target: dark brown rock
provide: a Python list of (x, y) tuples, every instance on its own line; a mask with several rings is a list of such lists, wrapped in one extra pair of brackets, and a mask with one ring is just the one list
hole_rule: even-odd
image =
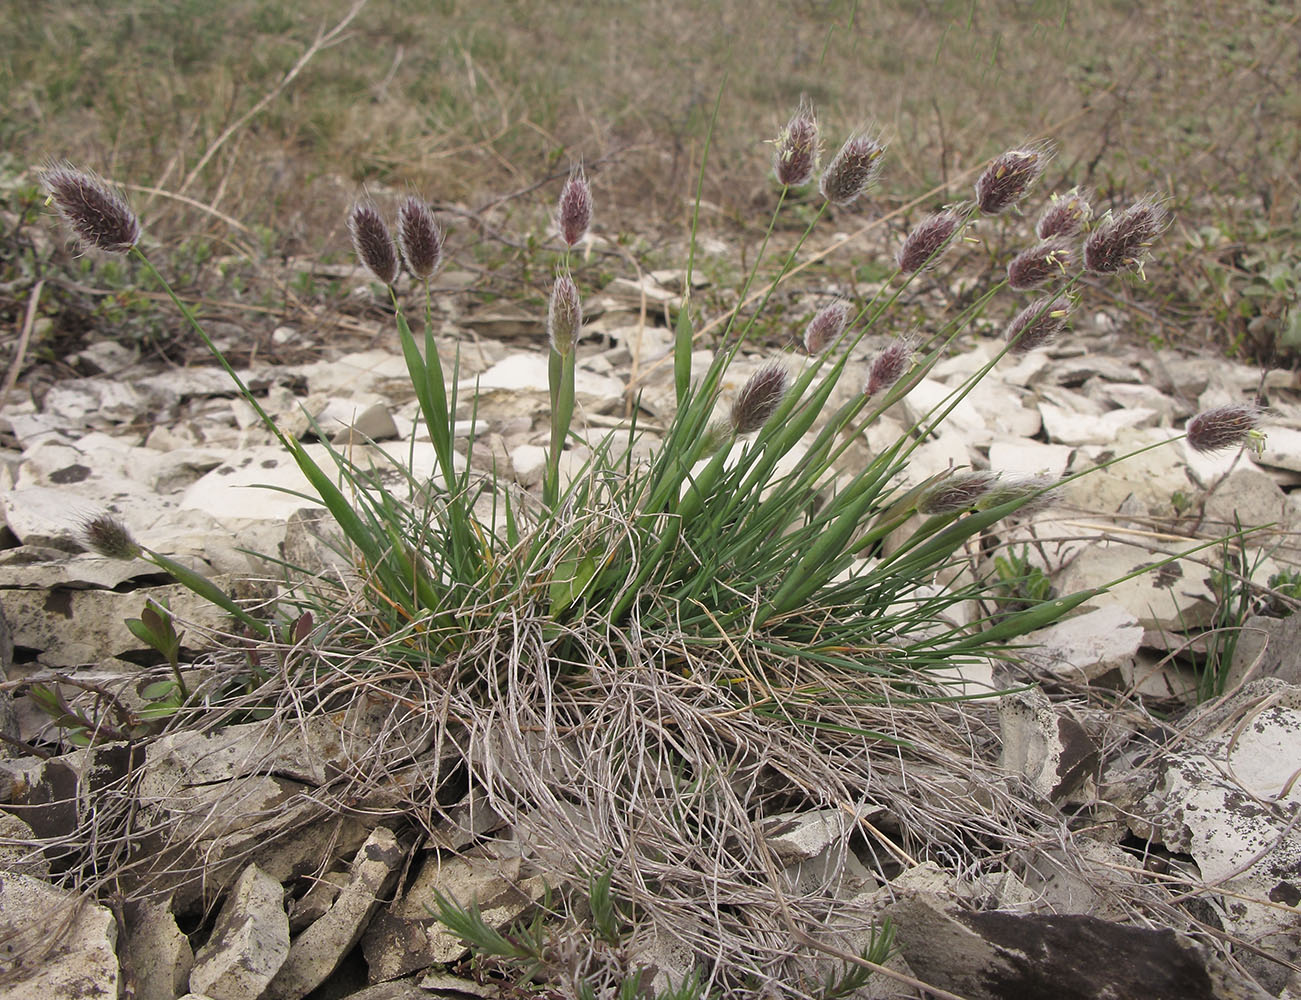
[(1115, 923), (1084, 915), (1024, 915), (1001, 911), (966, 912), (938, 897), (918, 895), (891, 906), (887, 912), (897, 927), (897, 940), (910, 967), (921, 980), (973, 1000), (1135, 1000), (1264, 1000), (1266, 993), (1227, 973), (1190, 938), (1169, 929), (1153, 929)]

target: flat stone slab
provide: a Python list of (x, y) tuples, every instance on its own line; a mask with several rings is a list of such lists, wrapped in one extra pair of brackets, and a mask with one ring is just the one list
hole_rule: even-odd
[(0, 939), (5, 942), (0, 954), (0, 1000), (87, 1000), (100, 997), (110, 1000), (118, 996), (121, 985), (121, 973), (116, 953), (117, 923), (107, 907), (87, 903), (78, 895), (28, 875), (0, 871)]
[(288, 920), (283, 903), (283, 890), (280, 883), (255, 865), (248, 865), (222, 908), (209, 940), (196, 952), (189, 988), (217, 1000), (247, 1000), (261, 995), (284, 962), (289, 952)]
[(350, 879), (328, 911), (293, 940), (287, 957), (263, 994), (263, 1000), (299, 1000), (326, 980), (360, 938), (390, 878), (402, 863), (403, 853), (393, 832), (380, 826), (371, 835), (358, 852), (350, 868)]
[[(1276, 679), (1253, 681), (1227, 702), (1202, 715), (1190, 731), (1190, 739), (1155, 759), (1152, 785), (1129, 819), (1130, 828), (1139, 836), (1162, 844), (1171, 852), (1191, 855), (1210, 893), (1222, 888), (1224, 927), (1267, 953), (1301, 964), (1301, 924), (1294, 911), (1301, 900), (1301, 834), (1290, 820), (1301, 807), (1301, 783), (1296, 780), (1301, 756), (1301, 688)], [(1287, 977), (1286, 967), (1245, 953), (1239, 957), (1268, 989), (1281, 988)]]

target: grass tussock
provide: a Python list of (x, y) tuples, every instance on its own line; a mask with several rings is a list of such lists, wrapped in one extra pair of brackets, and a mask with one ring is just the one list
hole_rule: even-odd
[[(574, 383), (582, 319), (577, 246), (594, 222), (584, 173), (572, 171), (558, 198), (554, 288), (547, 317), (551, 440), (540, 490), (532, 494), (454, 453), (460, 355), (445, 372), (432, 318), (433, 280), (444, 261), (442, 227), (427, 203), (409, 196), (397, 211), (397, 239), (381, 206), (358, 201), (348, 221), (358, 259), (388, 293), (413, 392), (437, 459), (432, 476), (422, 480), (400, 462), (331, 449), (325, 466), (277, 424), (149, 257), (134, 211), (95, 176), (55, 165), (42, 178), (59, 212), (90, 249), (131, 258), (161, 286), (274, 438), (296, 462), (333, 524), (321, 541), (338, 556), (331, 570), (286, 565), (281, 601), (253, 612), (202, 576), (134, 543), (128, 527), (102, 517), (88, 524), (88, 542), (110, 557), (146, 557), (231, 614), (244, 632), (224, 644), (246, 654), (242, 680), (191, 690), (175, 659), (180, 642), (166, 606), (152, 605), (134, 630), (169, 659), (173, 676), (154, 704), (163, 731), (271, 719), (295, 737), (323, 720), (337, 721), (345, 772), (284, 817), (267, 815), (236, 856), (325, 816), (376, 801), (436, 836), (465, 795), (508, 823), (518, 851), (553, 885), (600, 880), (637, 909), (636, 931), (686, 959), (678, 981), (737, 997), (764, 983), (801, 984), (802, 996), (833, 996), (825, 964), (832, 958), (880, 971), (854, 943), (877, 924), (876, 880), (938, 857), (968, 873), (993, 875), (1013, 850), (1050, 864), (1036, 833), (1052, 823), (991, 761), (989, 713), (963, 704), (992, 692), (968, 674), (1013, 657), (1016, 640), (1066, 614), (1099, 591), (998, 602), (1009, 581), (980, 573), (974, 555), (993, 526), (1051, 504), (1058, 482), (961, 468), (910, 478), (910, 455), (1020, 339), (1060, 333), (1079, 282), (1117, 271), (1140, 272), (1167, 220), (1154, 198), (1102, 216), (1050, 273), (1038, 312), (1014, 323), (1000, 352), (862, 466), (840, 462), (850, 444), (919, 382), (1010, 280), (941, 319), (927, 336), (895, 338), (873, 353), (859, 350), (909, 286), (954, 248), (954, 235), (1035, 196), (1051, 152), (1037, 143), (994, 157), (974, 183), (975, 202), (905, 238), (891, 278), (868, 300), (833, 303), (810, 319), (804, 342), (819, 349), (764, 362), (731, 393), (726, 388), (774, 285), (759, 290), (760, 306), (728, 316), (712, 363), (692, 377), (696, 317), (689, 295), (680, 307), (671, 359), (677, 413), (653, 438), (632, 419), (599, 442), (574, 477), (560, 475), (578, 408)], [(193, 823), (133, 830), (137, 820), (108, 808), (94, 818), (99, 842), (154, 838), (147, 858), (107, 857), (134, 896), (163, 893), (199, 878), (185, 851), (228, 832), (204, 803)], [(882, 174), (884, 146), (856, 132), (816, 175), (823, 202), (813, 219), (865, 195)], [(809, 868), (773, 848), (795, 813), (817, 811), (840, 832)], [(1255, 433), (1256, 413), (1240, 409), (1191, 422), (1188, 441), (1201, 450), (1244, 444)], [(114, 735), (50, 696), (51, 711), (86, 744)], [(423, 336), (394, 287), (405, 267), (424, 294)], [(774, 161), (779, 175), (801, 156), (809, 137), (788, 125)], [(793, 271), (803, 244), (775, 253), (781, 277)], [(797, 193), (783, 185), (768, 232)], [(83, 874), (101, 870), (103, 852), (81, 859)], [(762, 253), (743, 283), (740, 300), (757, 281)]]
[[(65, 8), (62, 25), (82, 32), (115, 103), (80, 134), (72, 126), (86, 82), (60, 61), (61, 37), (39, 32), (11, 71), (18, 95), (49, 110), (50, 130), (115, 176), (142, 176), (143, 231), (131, 205), (95, 176), (57, 165), (42, 180), (75, 233), (165, 296), (304, 475), (331, 522), (332, 568), (285, 565), (281, 600), (254, 610), (132, 539), (128, 525), (96, 522), (106, 555), (146, 557), (233, 616), (220, 681), (192, 686), (175, 661), (180, 639), (164, 605), (138, 620), (172, 671), (146, 735), (274, 719), (282, 728), (257, 753), (324, 720), (338, 721), (347, 767), (290, 810), (245, 818), (225, 865), (323, 818), (372, 809), (438, 834), (470, 799), (508, 823), (529, 863), (559, 887), (600, 879), (635, 907), (637, 932), (674, 945), (713, 996), (743, 996), (776, 982), (803, 996), (826, 996), (826, 962), (856, 955), (882, 904), (874, 883), (933, 859), (973, 876), (1064, 865), (1060, 826), (992, 763), (992, 713), (963, 699), (990, 692), (970, 677), (1014, 656), (1015, 643), (1098, 593), (999, 600), (1009, 581), (981, 573), (978, 554), (996, 525), (1034, 514), (1062, 483), (957, 468), (910, 479), (909, 457), (1001, 359), (1067, 335), (1070, 313), (1087, 294), (1132, 295), (1117, 273), (1161, 281), (1152, 246), (1171, 224), (1165, 195), (1133, 199), (1130, 185), (1180, 132), (1097, 128), (1142, 84), (1156, 94), (1160, 78), (1079, 75), (1091, 58), (1140, 72), (1138, 53), (1084, 28), (1124, 26), (1116, 11), (1047, 16), (1035, 6), (987, 14), (852, 4), (774, 34), (763, 10), (673, 8), (610, 25), (584, 11), (447, 5), (428, 18), (401, 4), (339, 6), (321, 29), (275, 4), (246, 2), (223, 12), (251, 39), (238, 67), (205, 30), (206, 7), (160, 4), (184, 29), (144, 68), (108, 59), (87, 29), (118, 45), (163, 43), (138, 13)], [(318, 461), (271, 417), (156, 260), (197, 211), (218, 230), (230, 211), (277, 221), (264, 253), (348, 231), (388, 307), (436, 464), (429, 478), (361, 447)], [(457, 247), (448, 235), (449, 203), (505, 188), (510, 202), (549, 182), (561, 193), (553, 206), (520, 208), (541, 222), (531, 261), (543, 272), (551, 431), (541, 488), (531, 493), (461, 457), (454, 444), (461, 370), (436, 341), (436, 279)], [(669, 361), (676, 414), (653, 432), (632, 419), (600, 440), (575, 474), (560, 463), (584, 417), (574, 390), (589, 242), (647, 211), (681, 219), (690, 168), (698, 165), (684, 287), (690, 289), (705, 213), (756, 237), (729, 308), (710, 324), (689, 294), (679, 307)], [(816, 260), (809, 235), (859, 209), (886, 169), (885, 132), (901, 137), (892, 205), (927, 191), (878, 282), (810, 317), (799, 353), (788, 349), (742, 378), (776, 288)], [(186, 849), (227, 832), (204, 800), (179, 824), (135, 811), (125, 782), (61, 841), (72, 882), (143, 898), (200, 878)], [(852, 465), (850, 446), (921, 381), (1009, 287), (1044, 289), (1007, 324), (999, 353), (892, 442)], [(993, 265), (976, 290), (919, 330), (901, 333), (896, 310), (977, 232)], [(859, 129), (823, 161), (813, 101), (837, 121), (867, 65), (895, 83), (883, 129)], [(796, 868), (771, 846), (793, 813), (820, 810), (841, 833), (815, 868)], [(1204, 450), (1252, 443), (1259, 414), (1239, 409), (1190, 422), (1189, 443)], [(989, 159), (986, 134), (1061, 130), (1071, 159), (1026, 141)], [(47, 709), (86, 743), (103, 744), (110, 731), (53, 697)], [(775, 184), (746, 174), (762, 156), (753, 121), (773, 121)], [(1127, 913), (1170, 917), (1159, 902), (1103, 881)], [(1190, 45), (1201, 29), (1184, 21), (1151, 25), (1161, 45)], [(954, 67), (943, 89), (923, 86), (931, 63)], [(719, 61), (738, 101), (712, 100)], [(1261, 41), (1254, 69), (1270, 73), (1276, 49)], [(39, 137), (9, 118), (14, 149)], [(702, 342), (716, 351), (703, 373), (691, 363)], [(345, 187), (356, 207), (327, 216)], [(1042, 202), (1034, 245), (1026, 209)], [(782, 129), (772, 107), (799, 107)], [(149, 130), (154, 145), (115, 143)], [(1076, 187), (1050, 198), (1064, 174)], [(1275, 23), (1253, 6), (1252, 26)], [(616, 32), (642, 29), (635, 47)]]

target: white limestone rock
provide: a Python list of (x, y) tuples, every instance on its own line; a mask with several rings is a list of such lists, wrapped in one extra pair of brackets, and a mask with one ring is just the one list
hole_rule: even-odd
[(372, 980), (392, 979), (433, 965), (456, 961), (468, 952), (465, 944), (432, 916), (436, 909), (435, 890), (464, 906), (475, 901), (487, 923), (498, 929), (521, 916), (545, 890), (541, 877), (521, 878), (520, 858), (448, 857), (433, 853), (427, 855), (410, 887), (373, 919), (361, 942)]
[(1274, 524), (1278, 533), (1292, 530), (1292, 511), (1284, 493), (1269, 475), (1249, 464), (1236, 469), (1221, 481), (1206, 500), (1205, 517), (1219, 531), (1226, 533), (1236, 531), (1238, 523), (1245, 527)]
[[(295, 462), (282, 448), (269, 446), (246, 450), (234, 456), (187, 489), (179, 501), (180, 508), (200, 510), (215, 518), (283, 521), (296, 511), (319, 506), (312, 487)], [(414, 457), (410, 472), (417, 481), (429, 480), (437, 467), (436, 452), (430, 442), (416, 442), (413, 451), (407, 443), (395, 442), (383, 445), (351, 447), (346, 458), (363, 469), (374, 469), (390, 487), (405, 496), (406, 479), (399, 471)], [(338, 475), (336, 464), (324, 445), (304, 445), (309, 456), (334, 480)], [(464, 457), (453, 455), (458, 470), (464, 468)]]
[(186, 992), (194, 962), (194, 954), (188, 937), (179, 930), (168, 900), (142, 902), (135, 907), (128, 918), (125, 948), (134, 980), (136, 1000), (170, 1000)]
[(357, 853), (350, 868), (350, 878), (328, 911), (293, 940), (287, 957), (262, 995), (263, 1000), (299, 1000), (327, 979), (360, 938), (390, 879), (401, 865), (404, 854), (394, 834), (384, 827), (377, 827)]
[(1029, 666), (1068, 681), (1091, 681), (1119, 668), (1136, 656), (1145, 632), (1133, 613), (1120, 603), (1103, 601), (1094, 610), (1061, 621), (1053, 625), (1029, 634), (1022, 640), (1027, 646), (1022, 655)]
[(1155, 410), (1140, 407), (1112, 410), (1096, 415), (1066, 409), (1049, 402), (1040, 402), (1039, 409), (1045, 430), (1053, 443), (1066, 445), (1111, 444), (1123, 430), (1153, 426), (1159, 417)]
[(1021, 775), (1035, 792), (1047, 799), (1060, 800), (1076, 788), (1098, 764), (1098, 749), (1079, 722), (1054, 706), (1038, 688), (1005, 695), (999, 699), (998, 712), (1002, 742), (1000, 765), (1004, 770)]
[(1170, 516), (1173, 512), (1171, 498), (1176, 491), (1190, 492), (1191, 488), (1181, 452), (1177, 447), (1164, 444), (1171, 436), (1168, 431), (1152, 428), (1123, 432), (1105, 445), (1087, 445), (1077, 450), (1069, 470), (1074, 472), (1154, 444), (1158, 446), (1142, 454), (1095, 471), (1067, 485), (1062, 492), (1068, 501), (1084, 511), (1098, 513), (1130, 512), (1156, 516)]
[[(1225, 891), (1220, 915), (1227, 931), (1252, 943), (1256, 949), (1294, 963), (1301, 959), (1301, 925), (1294, 912), (1301, 898), (1301, 833), (1289, 819), (1301, 806), (1301, 783), (1296, 780), (1297, 761), (1301, 760), (1301, 688), (1274, 678), (1252, 682), (1224, 703), (1203, 712), (1179, 744), (1152, 759), (1152, 781), (1146, 796), (1129, 815), (1129, 826), (1137, 836), (1163, 844), (1171, 852), (1191, 855), (1209, 892)], [(1280, 990), (1287, 979), (1285, 967), (1244, 951), (1238, 954), (1267, 989)]]
[[(536, 411), (549, 412), (549, 362), (546, 353), (512, 354), (473, 379), (464, 379), (460, 386), (461, 398), (469, 404), (477, 382), (479, 394), (476, 405), (481, 416), (491, 419), (501, 415)], [(579, 365), (575, 372), (575, 399), (577, 409), (607, 412), (622, 404), (625, 386), (620, 380), (592, 372)]]
[(1208, 627), (1213, 615), (1216, 600), (1206, 581), (1207, 570), (1193, 560), (1180, 560), (1155, 568), (1166, 556), (1151, 553), (1142, 547), (1111, 540), (1100, 540), (1081, 549), (1074, 559), (1053, 580), (1059, 593), (1066, 594), (1103, 587), (1148, 566), (1153, 567), (1124, 582), (1114, 584), (1106, 595), (1092, 600), (1088, 606), (1099, 607), (1103, 602), (1120, 604), (1145, 628), (1168, 632)]
[(881, 809), (844, 810), (834, 808), (828, 809), (778, 814), (764, 820), (761, 831), (766, 843), (780, 861), (788, 863), (813, 859), (835, 844), (842, 842), (856, 830), (860, 819), (870, 819), (881, 814)]
[(315, 394), (348, 396), (357, 393), (375, 393), (388, 398), (387, 388), (404, 388), (407, 394), (411, 393), (409, 372), (405, 361), (400, 354), (381, 349), (373, 349), (346, 355), (331, 361), (324, 361), (299, 367), (297, 371), (306, 378), (309, 394)]
[(1259, 464), (1292, 472), (1301, 472), (1301, 430), (1287, 427), (1268, 426), (1263, 428), (1265, 435), (1264, 448), (1256, 460)]
[(30, 875), (0, 871), (0, 939), (6, 943), (0, 953), (0, 1000), (83, 1000), (91, 996), (117, 997), (123, 982), (116, 953), (117, 924), (109, 908), (84, 901), (80, 894), (55, 887)]
[(989, 463), (992, 470), (1016, 476), (1046, 476), (1060, 479), (1065, 473), (1074, 450), (1069, 446), (1049, 444), (1028, 440), (1001, 441), (997, 439), (989, 448)]
[(28, 824), (10, 812), (0, 811), (0, 873), (8, 872), (33, 876), (38, 879), (49, 879), (49, 861), (41, 851), (28, 846), (37, 836)]
[(190, 989), (216, 1000), (247, 1000), (261, 995), (284, 962), (289, 952), (288, 920), (283, 903), (283, 890), (279, 882), (255, 865), (249, 865), (231, 891), (206, 942), (197, 952), (190, 978)]
[[(38, 664), (53, 667), (69, 667), (98, 662), (127, 652), (143, 650), (143, 644), (124, 625), (124, 619), (138, 617), (147, 597), (167, 601), (178, 621), (222, 631), (229, 625), (227, 614), (178, 584), (125, 593), (103, 590), (86, 590), (61, 587), (51, 591), (11, 590), (5, 594), (4, 602), (16, 645), (35, 651)], [(218, 585), (232, 582), (219, 580)]]
[(511, 451), (510, 456), (516, 481), (525, 486), (530, 486), (540, 482), (544, 471), (547, 453), (543, 447), (530, 444), (522, 444)]

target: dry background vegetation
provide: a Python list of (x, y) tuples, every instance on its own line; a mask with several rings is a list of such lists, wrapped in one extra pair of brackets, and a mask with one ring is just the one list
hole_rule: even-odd
[[(294, 4), (279, 0), (138, 0), (126, 3), (4, 1), (0, 5), (0, 173), (6, 210), (0, 253), (0, 319), (15, 330), (37, 272), (44, 266), (52, 279), (40, 312), (56, 320), (32, 346), (33, 357), (53, 363), (90, 331), (158, 339), (165, 324), (113, 269), (95, 261), (41, 260), (23, 235), (39, 215), (31, 168), (47, 157), (66, 157), (131, 185), (152, 239), (168, 246), (177, 279), (211, 303), (243, 303), (243, 319), (258, 334), (305, 305), (316, 316), (345, 290), (306, 271), (270, 284), (260, 280), (277, 260), (343, 261), (347, 253), (344, 213), (358, 191), (417, 190), (463, 219), (452, 246), (494, 275), (524, 275), (523, 293), (537, 294), (529, 281), (527, 244), (484, 251), (475, 225), (490, 219), (495, 231), (536, 232), (561, 176), (580, 157), (591, 167), (601, 230), (655, 266), (675, 265), (714, 98), (725, 83), (705, 193), (705, 227), (743, 252), (757, 241), (773, 203), (767, 145), (803, 93), (814, 98), (831, 144), (852, 127), (875, 121), (891, 140), (891, 161), (880, 198), (834, 223), (843, 229), (950, 182), (922, 208), (967, 196), (967, 174), (1010, 143), (1046, 136), (1060, 143), (1049, 186), (1094, 186), (1102, 209), (1155, 189), (1174, 197), (1177, 224), (1147, 283), (1123, 290), (1138, 336), (1288, 364), (1297, 324), (1286, 312), (1301, 283), (1297, 160), (1301, 150), (1301, 15), (1291, 2), (1068, 3), (1061, 0), (803, 0), (532, 3), (507, 0), (369, 0), (338, 43), (316, 54), (287, 88), (212, 151), (218, 137), (276, 87), (317, 33), (346, 15), (352, 0)], [(216, 285), (207, 258), (233, 252), (252, 260), (253, 275), (226, 264)]]

